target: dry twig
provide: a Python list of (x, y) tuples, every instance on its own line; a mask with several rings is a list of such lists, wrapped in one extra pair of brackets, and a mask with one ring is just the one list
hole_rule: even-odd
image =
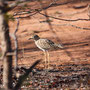
[(53, 24), (51, 25), (60, 26), (70, 26), (74, 27), (78, 29), (89, 30), (90, 30), (90, 28), (82, 27), (70, 24)]
[(19, 26), (19, 18), (15, 19), (17, 20), (17, 25), (15, 30), (13, 34), (10, 33), (10, 36), (14, 39), (15, 51), (14, 56), (15, 54), (15, 69), (17, 69), (18, 64), (17, 60), (18, 62), (18, 42), (16, 34), (18, 30)]

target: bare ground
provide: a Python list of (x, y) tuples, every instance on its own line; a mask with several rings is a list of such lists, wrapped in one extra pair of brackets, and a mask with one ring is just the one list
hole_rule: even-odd
[[(35, 73), (34, 75), (30, 75), (33, 77), (29, 80), (29, 84), (28, 87), (33, 88), (35, 88), (31, 90), (33, 90), (36, 88), (42, 89), (43, 88), (48, 88), (46, 89), (54, 88), (58, 90), (59, 90), (62, 88), (64, 89), (62, 90), (66, 90), (66, 88), (69, 88), (69, 90), (90, 90), (90, 45), (90, 31), (86, 28), (90, 28), (90, 21), (84, 20), (75, 20), (78, 19), (88, 19), (88, 5), (86, 5), (90, 3), (89, 1), (85, 2), (69, 3), (68, 4), (62, 5), (58, 5), (51, 7), (46, 10), (47, 14), (47, 15), (52, 16), (52, 17), (49, 17), (51, 26), (46, 21), (46, 17), (38, 13), (30, 17), (31, 18), (20, 19), (20, 24), (19, 29), (17, 33), (19, 46), (19, 58), (18, 62), (19, 66), (24, 67), (28, 67), (38, 60), (42, 60), (41, 61), (37, 66), (35, 69)], [(34, 32), (40, 36), (42, 38), (47, 38), (57, 43), (60, 43), (64, 45), (65, 49), (60, 49), (48, 52), (50, 53), (50, 66), (51, 70), (50, 71), (44, 70), (44, 56), (43, 52), (36, 47), (33, 40), (28, 40), (32, 32)], [(16, 22), (9, 22), (11, 34), (13, 31), (14, 33), (14, 31), (16, 27)], [(33, 5), (37, 2), (35, 2), (29, 3)], [(61, 20), (58, 19), (66, 19), (67, 21)], [(41, 13), (46, 13), (43, 11), (41, 11)], [(54, 18), (53, 17), (56, 17), (56, 19)], [(31, 79), (32, 82), (30, 82)], [(35, 8), (37, 7), (32, 7)], [(71, 21), (68, 20), (73, 20)], [(35, 81), (36, 79), (36, 83)], [(40, 83), (41, 81), (41, 85)], [(34, 82), (34, 86), (33, 84)]]

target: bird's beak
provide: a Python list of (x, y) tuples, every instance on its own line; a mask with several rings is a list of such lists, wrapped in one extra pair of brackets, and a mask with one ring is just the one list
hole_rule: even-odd
[(32, 38), (27, 39), (30, 40), (34, 38)]

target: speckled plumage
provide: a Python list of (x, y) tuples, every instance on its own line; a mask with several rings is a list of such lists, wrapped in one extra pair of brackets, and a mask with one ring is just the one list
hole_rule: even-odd
[(63, 46), (59, 44), (57, 44), (52, 41), (48, 39), (43, 39), (36, 35), (33, 36), (36, 46), (38, 47), (38, 48), (44, 51), (46, 50), (53, 49), (54, 47), (54, 49), (58, 47), (59, 48), (63, 48)]

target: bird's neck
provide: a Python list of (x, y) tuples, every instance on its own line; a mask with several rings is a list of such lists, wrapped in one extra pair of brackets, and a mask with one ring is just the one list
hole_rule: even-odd
[(34, 41), (36, 41), (40, 39), (39, 36), (38, 38), (34, 38)]

